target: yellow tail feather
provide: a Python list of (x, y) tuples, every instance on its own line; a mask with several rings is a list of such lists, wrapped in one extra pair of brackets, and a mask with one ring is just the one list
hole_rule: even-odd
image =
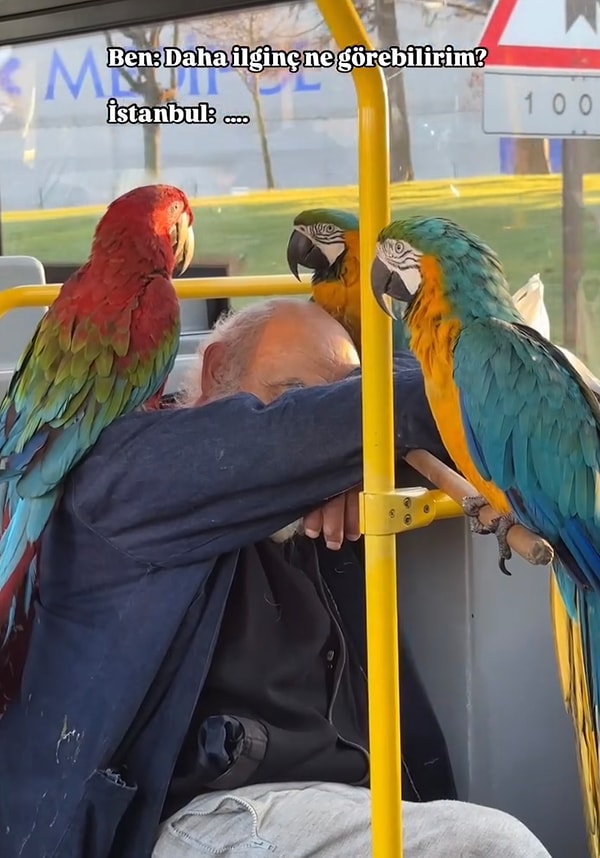
[(590, 854), (591, 858), (600, 858), (600, 797), (599, 758), (600, 746), (596, 722), (590, 703), (590, 697), (586, 678), (584, 657), (579, 625), (571, 620), (565, 607), (554, 575), (551, 575), (550, 603), (559, 676), (565, 704), (572, 717), (576, 736), (578, 762), (587, 826)]

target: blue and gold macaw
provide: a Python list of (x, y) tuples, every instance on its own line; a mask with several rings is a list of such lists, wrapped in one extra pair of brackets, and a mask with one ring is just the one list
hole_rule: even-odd
[(465, 512), (474, 518), (486, 502), (501, 514), (494, 527), (500, 546), (501, 568), (510, 555), (505, 533), (517, 521), (546, 538), (555, 549), (551, 590), (551, 606), (561, 684), (575, 727), (591, 854), (600, 857), (600, 783), (599, 779), (600, 693), (600, 407), (597, 399), (562, 350), (526, 324), (510, 296), (500, 259), (483, 241), (445, 218), (414, 217), (390, 224), (380, 233), (371, 272), (372, 290), (383, 309), (390, 313), (390, 298), (406, 303), (405, 321), (410, 334), (410, 345), (422, 368), (428, 400), (443, 441), (455, 463), (482, 496), (465, 500)]
[[(359, 220), (353, 213), (326, 208), (306, 210), (297, 215), (293, 222), (293, 229), (288, 242), (287, 253), (288, 266), (295, 277), (299, 279), (298, 268), (302, 266), (313, 271), (311, 282), (312, 299), (343, 325), (350, 335), (359, 353), (361, 348), (361, 308), (359, 242)], [(393, 323), (393, 350), (398, 351), (408, 349), (408, 337), (402, 320), (398, 319)]]

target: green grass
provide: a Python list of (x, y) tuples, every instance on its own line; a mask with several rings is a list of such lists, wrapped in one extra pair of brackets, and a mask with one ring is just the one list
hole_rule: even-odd
[[(451, 217), (478, 234), (497, 250), (504, 263), (512, 290), (516, 290), (534, 273), (539, 271), (546, 286), (546, 301), (551, 319), (553, 339), (562, 340), (561, 185), (558, 176), (504, 177), (463, 181), (424, 182), (395, 186), (392, 190), (393, 215), (398, 217), (419, 213), (439, 214)], [(287, 274), (285, 251), (293, 216), (304, 208), (322, 205), (357, 210), (356, 188), (342, 189), (318, 189), (274, 195), (273, 202), (250, 202), (246, 204), (200, 205), (195, 212), (197, 256), (236, 258), (241, 260), (243, 274)], [(78, 263), (86, 259), (97, 215), (23, 221), (9, 213), (3, 224), (4, 252), (8, 254), (28, 254), (47, 262)], [(585, 199), (586, 204), (585, 247), (586, 289), (590, 298), (600, 292), (600, 241), (589, 208), (600, 206), (600, 175), (586, 178)]]

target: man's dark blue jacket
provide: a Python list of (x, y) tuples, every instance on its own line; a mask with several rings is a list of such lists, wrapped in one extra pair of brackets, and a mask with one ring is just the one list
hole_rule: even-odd
[[(315, 508), (326, 499), (359, 483), (362, 476), (361, 399), (360, 378), (356, 374), (340, 383), (290, 392), (266, 406), (250, 395), (240, 395), (198, 408), (139, 413), (120, 419), (109, 428), (66, 484), (63, 500), (48, 529), (42, 545), (39, 596), (20, 700), (14, 702), (0, 723), (0, 857), (5, 858), (150, 858), (169, 779), (205, 678), (240, 551)], [(395, 358), (395, 410), (398, 453), (420, 446), (445, 456), (425, 398), (421, 374), (412, 356)]]

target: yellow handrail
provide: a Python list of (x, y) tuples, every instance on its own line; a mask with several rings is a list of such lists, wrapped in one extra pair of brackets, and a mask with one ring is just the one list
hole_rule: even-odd
[[(304, 275), (301, 284), (290, 275), (272, 275), (268, 276), (243, 276), (178, 279), (174, 281), (178, 296), (181, 300), (226, 298), (231, 297), (260, 297), (276, 295), (297, 295), (309, 293), (310, 275)], [(48, 284), (44, 285), (28, 285), (13, 287), (0, 292), (0, 318), (8, 312), (20, 308), (50, 305), (55, 300), (62, 284)]]
[[(379, 67), (353, 70), (358, 106), (358, 136), (361, 286), (364, 491), (361, 495), (361, 524), (365, 539), (367, 632), (369, 702), (370, 768), (373, 858), (402, 858), (401, 761), (396, 546), (396, 536), (389, 528), (388, 511), (379, 503), (384, 495), (392, 497), (395, 489), (392, 353), (391, 321), (379, 309), (370, 290), (370, 269), (378, 233), (390, 220), (389, 158), (388, 153), (387, 94), (383, 75)], [(372, 50), (372, 45), (352, 0), (317, 0), (317, 4), (339, 49), (356, 45)]]

